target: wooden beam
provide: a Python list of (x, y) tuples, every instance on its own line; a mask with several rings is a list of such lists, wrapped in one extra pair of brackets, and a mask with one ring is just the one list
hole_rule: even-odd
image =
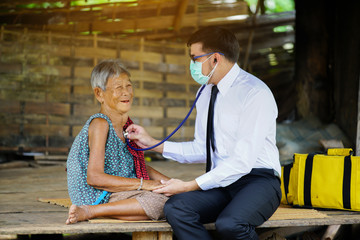
[(67, 153), (69, 152), (69, 148), (63, 147), (22, 147), (10, 147), (0, 146), (0, 151), (5, 151), (22, 152), (63, 152)]
[[(39, 16), (59, 14), (65, 14), (70, 13), (72, 17), (71, 21), (76, 21), (78, 15), (88, 15), (87, 21), (99, 16), (103, 17), (105, 16), (111, 19), (113, 13), (120, 14), (121, 18), (133, 18), (137, 13), (141, 16), (147, 16), (152, 15), (153, 17), (158, 10), (159, 6), (163, 9), (163, 15), (175, 15), (176, 10), (178, 6), (177, 6), (176, 2), (162, 2), (158, 4), (151, 4), (147, 3), (136, 6), (129, 5), (129, 3), (109, 3), (99, 4), (80, 6), (74, 6), (70, 7), (67, 5), (61, 8), (17, 8), (8, 6), (3, 8), (3, 12), (0, 12), (0, 16), (7, 16), (20, 15)], [(84, 9), (93, 9), (90, 11), (84, 11)], [(1, 8), (1, 2), (0, 5)]]
[[(121, 33), (122, 30), (136, 29), (168, 29), (173, 27), (176, 33), (181, 30), (179, 28), (193, 26), (197, 21), (201, 25), (214, 25), (212, 23), (220, 21), (226, 23), (233, 22), (226, 17), (242, 14), (248, 14), (247, 4), (242, 2), (238, 3), (231, 9), (226, 5), (210, 6), (201, 12), (201, 15), (196, 14), (194, 2), (190, 0), (179, 0), (179, 2), (169, 2), (165, 1), (157, 4), (143, 3), (138, 6), (130, 6), (117, 3), (113, 4), (107, 4), (69, 7), (66, 5), (62, 8), (40, 9), (15, 9), (15, 11), (6, 10), (0, 13), (0, 20), (8, 26), (19, 25), (33, 29), (50, 30), (72, 32), (75, 24), (78, 33), (88, 31), (90, 24), (94, 24), (91, 29), (93, 31)], [(110, 24), (112, 28), (112, 23), (116, 23), (118, 26), (107, 31), (102, 30), (102, 25)], [(108, 20), (114, 20), (114, 15), (119, 18), (112, 22)], [(86, 8), (93, 10), (88, 11), (81, 11)], [(161, 13), (159, 16), (159, 9), (161, 9)], [(99, 26), (98, 30), (95, 25)]]
[(341, 226), (342, 225), (331, 225), (327, 227), (327, 229), (321, 239), (322, 240), (333, 240), (335, 236), (338, 232)]
[[(172, 27), (175, 19), (174, 16), (161, 16), (157, 17), (153, 17), (134, 19), (126, 19), (122, 21), (117, 22), (95, 21), (92, 24), (92, 31), (109, 32), (116, 32), (120, 33), (122, 31), (132, 29), (148, 29), (152, 30), (157, 29), (167, 29), (170, 27)], [(199, 22), (199, 25), (202, 26), (214, 25), (214, 22), (211, 22), (211, 19), (218, 18), (224, 18), (224, 20), (220, 20), (216, 22), (217, 24), (228, 23), (237, 23), (246, 21), (244, 20), (225, 20), (226, 17), (234, 15), (239, 14), (239, 10), (233, 10), (231, 11), (216, 11), (204, 13), (199, 16), (195, 14), (186, 14), (182, 22), (182, 27), (190, 27), (194, 25), (194, 22)], [(45, 25), (45, 30), (60, 31), (73, 31), (73, 25)], [(87, 31), (89, 24), (88, 22), (80, 22), (76, 24), (76, 28), (78, 32), (82, 32)]]
[(182, 21), (182, 20), (186, 12), (187, 7), (188, 3), (188, 0), (179, 0), (179, 3), (177, 15), (175, 16), (174, 25), (174, 32), (178, 33), (181, 27)]

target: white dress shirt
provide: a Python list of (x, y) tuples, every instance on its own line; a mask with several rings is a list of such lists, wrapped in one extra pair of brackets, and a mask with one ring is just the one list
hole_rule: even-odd
[[(259, 79), (243, 70), (236, 63), (227, 74), (217, 85), (219, 91), (214, 108), (214, 135), (216, 148), (211, 157), (212, 163), (211, 170), (195, 179), (197, 183), (202, 190), (228, 186), (250, 172), (254, 168), (261, 168), (274, 169), (277, 173), (281, 174), (281, 169), (278, 150), (276, 146), (276, 120), (278, 112), (275, 100), (269, 88)], [(163, 157), (172, 159), (181, 163), (202, 163), (206, 162), (206, 136), (207, 120), (212, 84), (205, 87), (196, 104), (197, 113), (196, 115), (194, 141), (188, 142), (165, 142), (164, 146)]]

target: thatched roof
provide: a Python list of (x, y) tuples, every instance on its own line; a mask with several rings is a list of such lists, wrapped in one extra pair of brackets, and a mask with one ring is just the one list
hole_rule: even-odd
[(106, 35), (118, 38), (127, 37), (143, 37), (147, 39), (164, 39), (180, 37), (188, 34), (200, 27), (211, 25), (237, 24), (246, 21), (250, 11), (248, 5), (245, 1), (193, 0), (79, 0), (75, 1), (67, 0), (2, 0), (0, 3), (0, 24), (5, 26), (6, 29), (17, 28), (28, 28), (34, 30), (58, 32), (69, 34), (90, 34), (95, 33), (99, 35)]

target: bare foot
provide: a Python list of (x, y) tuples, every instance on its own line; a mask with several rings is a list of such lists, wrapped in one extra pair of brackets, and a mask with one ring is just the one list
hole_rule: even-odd
[(66, 219), (66, 224), (71, 224), (82, 221), (88, 220), (91, 216), (91, 214), (89, 206), (85, 205), (81, 206), (71, 205), (70, 209), (69, 210), (69, 215), (67, 221)]

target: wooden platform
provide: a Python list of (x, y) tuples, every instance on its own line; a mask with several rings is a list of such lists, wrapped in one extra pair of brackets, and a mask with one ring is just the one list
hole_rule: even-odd
[[(145, 223), (94, 223), (84, 222), (66, 226), (65, 221), (67, 217), (67, 209), (63, 207), (44, 203), (37, 201), (38, 197), (49, 198), (67, 198), (66, 174), (64, 166), (55, 166), (50, 167), (6, 169), (0, 170), (0, 235), (49, 234), (110, 233), (133, 232), (133, 239), (172, 239), (171, 227), (167, 222)], [(272, 220), (266, 222), (258, 228), (296, 227), (333, 225), (342, 224), (356, 224), (360, 223), (360, 213), (341, 211), (324, 211), (329, 217), (326, 218), (314, 219)], [(188, 180), (199, 174), (203, 171), (203, 165), (199, 164), (195, 165), (182, 165), (172, 162), (154, 162), (150, 164), (155, 168), (171, 176), (178, 177)], [(208, 224), (207, 228), (211, 230), (215, 229), (214, 224)]]

